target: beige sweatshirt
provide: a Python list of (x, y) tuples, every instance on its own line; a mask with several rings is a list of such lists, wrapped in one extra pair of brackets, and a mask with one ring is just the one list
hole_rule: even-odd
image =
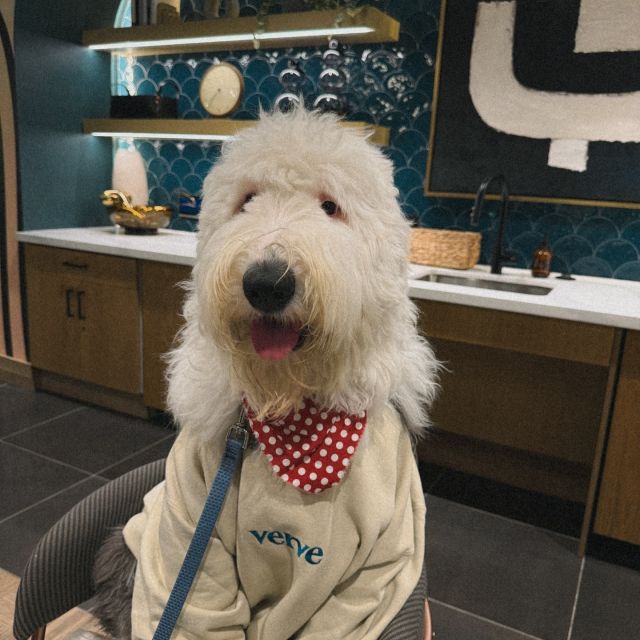
[[(353, 457), (348, 472), (340, 484), (315, 495), (306, 494), (275, 476), (264, 454), (257, 448), (249, 449), (233, 483), (198, 574), (173, 635), (173, 640), (353, 640), (376, 639), (403, 605), (417, 583), (422, 567), (424, 551), (425, 502), (409, 437), (396, 412), (390, 407), (378, 421), (368, 420), (365, 436)], [(144, 511), (132, 518), (125, 528), (125, 540), (138, 561), (132, 610), (133, 640), (150, 640), (175, 580), (220, 461), (225, 432), (204, 443), (182, 431), (167, 460), (166, 480), (146, 495)]]

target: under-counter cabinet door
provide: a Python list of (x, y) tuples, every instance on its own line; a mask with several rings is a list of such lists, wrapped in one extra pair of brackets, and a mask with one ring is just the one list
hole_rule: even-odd
[(606, 392), (614, 332), (613, 328), (431, 301), (419, 300), (420, 327), (433, 344), (437, 357), (446, 364), (441, 376), (442, 388), (432, 410), (433, 432), (420, 443), (418, 450), (421, 460), (576, 502), (586, 502)]
[(190, 277), (191, 267), (156, 262), (142, 261), (141, 267), (143, 325), (143, 341), (144, 401), (145, 405), (159, 409), (164, 409), (166, 405), (166, 365), (164, 357), (173, 345), (176, 334), (183, 323), (182, 310), (185, 294), (185, 289), (179, 285)]
[(35, 368), (117, 390), (135, 394), (141, 393), (141, 324), (138, 295), (136, 260), (131, 259), (34, 245), (26, 245), (26, 278), (31, 362)]
[(605, 463), (599, 495), (594, 529), (596, 533), (635, 544), (640, 544), (640, 332), (628, 331), (625, 342), (613, 413), (607, 446)]

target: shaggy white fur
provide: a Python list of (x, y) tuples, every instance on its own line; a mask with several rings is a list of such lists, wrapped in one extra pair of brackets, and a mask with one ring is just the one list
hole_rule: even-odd
[[(335, 117), (298, 110), (289, 114), (263, 115), (259, 124), (224, 144), (221, 157), (205, 181), (196, 260), (185, 309), (186, 324), (178, 346), (169, 357), (169, 406), (182, 428), (196, 429), (206, 437), (213, 429), (226, 428), (235, 415), (243, 393), (254, 410), (262, 415), (281, 416), (301, 404), (303, 397), (311, 397), (321, 406), (354, 413), (365, 410), (374, 415), (389, 401), (399, 409), (412, 433), (418, 435), (428, 423), (426, 411), (436, 392), (438, 364), (430, 348), (416, 330), (416, 310), (407, 293), (407, 253), (409, 225), (399, 207), (391, 162), (362, 134), (339, 123)], [(243, 295), (243, 274), (252, 263), (275, 258), (285, 261), (297, 281), (292, 301), (278, 316), (279, 321), (304, 327), (306, 338), (301, 347), (279, 361), (260, 358), (251, 342), (250, 325), (260, 315)], [(329, 217), (320, 204), (330, 199), (340, 208)]]

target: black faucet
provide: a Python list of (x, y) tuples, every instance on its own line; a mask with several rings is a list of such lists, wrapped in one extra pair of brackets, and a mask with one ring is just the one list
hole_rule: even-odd
[(504, 255), (502, 250), (505, 222), (509, 198), (508, 184), (504, 175), (499, 174), (486, 179), (482, 183), (478, 189), (473, 207), (471, 211), (471, 223), (474, 227), (478, 225), (481, 212), (483, 207), (486, 191), (492, 183), (499, 182), (501, 187), (501, 204), (499, 224), (497, 237), (490, 262), (492, 274), (501, 274), (503, 262), (512, 262), (516, 259), (512, 256)]

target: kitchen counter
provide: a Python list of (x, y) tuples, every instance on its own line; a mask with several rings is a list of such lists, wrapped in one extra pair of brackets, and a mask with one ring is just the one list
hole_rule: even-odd
[[(431, 412), (438, 436), (417, 447), (421, 461), (586, 505), (579, 551), (583, 555), (592, 525), (595, 533), (640, 545), (640, 500), (637, 492), (640, 451), (637, 435), (640, 431), (640, 282), (580, 276), (569, 282), (555, 277), (533, 278), (528, 270), (504, 268), (502, 276), (491, 275), (488, 265), (463, 271), (410, 265), (407, 291), (420, 304), (419, 327), (448, 367), (441, 374), (442, 391)], [(110, 227), (23, 231), (17, 236), (25, 245), (25, 275), (32, 365), (37, 388), (142, 417), (150, 408), (165, 410), (166, 370), (163, 358), (183, 322), (181, 314), (184, 290), (175, 285), (186, 278), (195, 260), (196, 234), (165, 229), (152, 236), (127, 235)], [(512, 285), (542, 288), (543, 295), (464, 285), (475, 280)], [(462, 279), (436, 282), (419, 278), (433, 276)]]
[[(416, 298), (524, 314), (583, 322), (640, 331), (640, 283), (606, 278), (576, 276), (574, 281), (559, 280), (554, 273), (547, 279), (533, 278), (528, 270), (504, 268), (501, 276), (490, 275), (488, 266), (481, 265), (465, 271), (410, 265), (409, 294)], [(192, 266), (195, 258), (196, 236), (190, 231), (160, 230), (157, 235), (146, 236), (128, 235), (112, 227), (96, 227), (41, 230), (18, 233), (18, 239), (23, 242), (132, 258)], [(480, 277), (484, 279), (548, 287), (552, 290), (546, 295), (533, 295), (418, 280), (422, 276), (433, 272), (466, 277)]]
[(196, 237), (194, 232), (160, 229), (157, 234), (149, 235), (126, 234), (120, 229), (113, 226), (105, 227), (50, 229), (33, 231), (17, 232), (18, 241), (28, 243), (116, 256), (191, 266), (195, 263)]
[[(553, 273), (547, 278), (533, 278), (529, 270), (504, 267), (502, 275), (491, 275), (489, 265), (480, 265), (464, 271), (411, 265), (409, 287), (410, 297), (517, 313), (568, 320), (634, 330), (640, 330), (640, 283), (624, 280), (575, 275), (572, 281), (557, 279), (558, 273)], [(433, 272), (451, 275), (551, 288), (547, 295), (535, 295), (424, 281), (418, 278)]]

